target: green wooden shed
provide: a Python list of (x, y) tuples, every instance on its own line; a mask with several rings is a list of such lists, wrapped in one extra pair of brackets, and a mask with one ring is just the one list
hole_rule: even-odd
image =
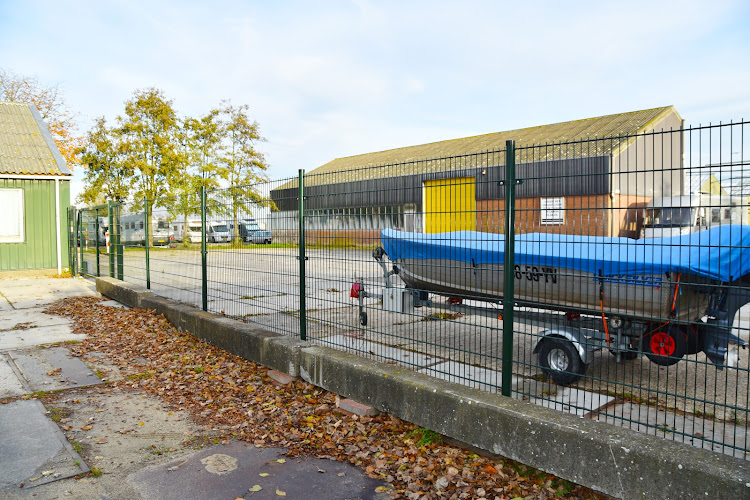
[(33, 104), (10, 102), (0, 102), (0, 271), (43, 269), (57, 269), (58, 273), (69, 266), (67, 229), (67, 211), (70, 204), (70, 183), (72, 175), (39, 112)]

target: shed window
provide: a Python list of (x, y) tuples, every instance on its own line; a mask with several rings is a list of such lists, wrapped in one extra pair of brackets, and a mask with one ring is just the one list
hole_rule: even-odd
[(24, 215), (23, 190), (4, 188), (0, 190), (0, 213), (4, 215), (0, 219), (0, 242), (24, 242)]

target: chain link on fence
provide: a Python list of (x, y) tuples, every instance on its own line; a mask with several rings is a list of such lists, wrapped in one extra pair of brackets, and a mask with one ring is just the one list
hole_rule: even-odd
[[(747, 122), (539, 145), (507, 142), (504, 150), (359, 166), (350, 162), (291, 178), (198, 193), (177, 212), (140, 201), (141, 210), (124, 215), (115, 204), (69, 213), (72, 261), (78, 274), (112, 276), (146, 286), (159, 295), (313, 342), (406, 367), (443, 379), (746, 459), (749, 455), (750, 375), (747, 351), (750, 290), (750, 222), (750, 182), (746, 178)], [(109, 259), (100, 259), (104, 231), (110, 230)]]

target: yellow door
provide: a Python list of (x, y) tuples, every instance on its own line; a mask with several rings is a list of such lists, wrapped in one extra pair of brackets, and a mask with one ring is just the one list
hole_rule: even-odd
[(424, 187), (425, 193), (425, 232), (434, 233), (465, 230), (476, 230), (475, 178), (471, 177), (425, 181)]

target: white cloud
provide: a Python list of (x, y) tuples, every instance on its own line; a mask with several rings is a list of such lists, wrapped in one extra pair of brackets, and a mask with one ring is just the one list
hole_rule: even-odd
[(274, 176), (293, 175), (299, 167), (309, 170), (336, 157), (432, 141), (657, 106), (674, 104), (687, 120), (704, 122), (750, 117), (750, 76), (744, 64), (750, 45), (746, 28), (750, 19), (750, 9), (743, 1), (667, 1), (595, 2), (591, 1), (506, 3), (491, 1), (415, 1), (291, 2), (271, 3), (228, 0), (215, 2), (91, 1), (71, 4), (43, 0), (0, 4), (0, 57), (2, 67), (60, 84), (71, 107), (89, 120), (102, 114), (113, 120), (136, 89), (153, 86), (163, 89), (183, 114), (199, 115), (228, 97), (238, 104), (248, 103), (268, 141), (260, 146), (268, 155)]

